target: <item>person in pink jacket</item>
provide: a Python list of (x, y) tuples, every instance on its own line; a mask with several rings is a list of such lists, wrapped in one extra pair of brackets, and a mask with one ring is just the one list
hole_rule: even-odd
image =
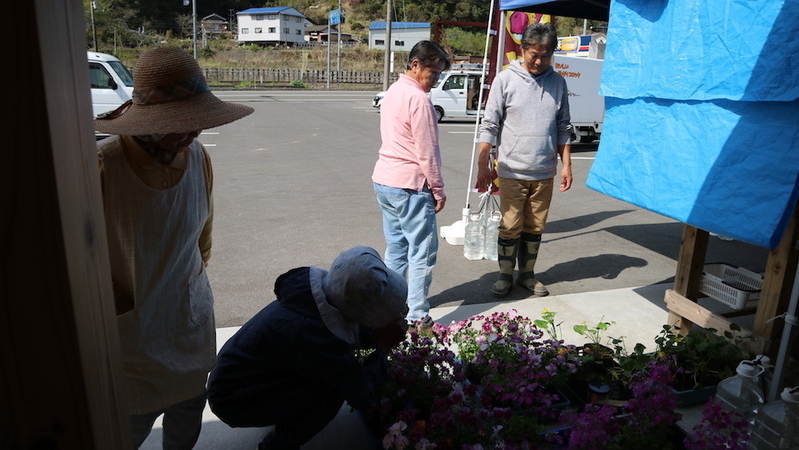
[(446, 201), (442, 176), (437, 121), (433, 104), (427, 95), (438, 80), (440, 73), (450, 68), (450, 57), (441, 46), (431, 41), (420, 41), (410, 52), (405, 72), (388, 90), (381, 105), (381, 122), (380, 126), (382, 141), (372, 178), (377, 199), (382, 212), (386, 250), (384, 259), (386, 266), (404, 276), (408, 283), (408, 314), (406, 318), (413, 330), (424, 331), (432, 326), (427, 298), (438, 249), (436, 214), (443, 209)]

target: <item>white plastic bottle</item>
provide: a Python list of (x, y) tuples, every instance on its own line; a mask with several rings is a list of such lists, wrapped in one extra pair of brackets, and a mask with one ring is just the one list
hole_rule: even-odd
[(772, 370), (773, 366), (770, 359), (767, 355), (757, 355), (753, 361), (755, 364), (759, 364), (763, 369), (762, 373), (758, 378), (760, 382), (761, 387), (764, 393), (768, 396), (770, 391), (773, 380), (773, 375)]
[(494, 261), (498, 261), (498, 242), (500, 219), (499, 213), (494, 213), (489, 219), (485, 234), (485, 259)]
[(480, 215), (476, 213), (471, 213), (470, 219), (465, 228), (464, 241), (464, 256), (470, 260), (480, 260), (484, 258), (485, 236), (485, 231), (480, 219)]
[(752, 450), (779, 449), (799, 449), (799, 387), (784, 389), (779, 399), (768, 403), (760, 408), (756, 416), (748, 448)]
[(748, 360), (744, 360), (738, 366), (736, 370), (736, 375), (723, 380), (718, 384), (715, 396), (721, 403), (724, 408), (728, 410), (737, 412), (741, 414), (751, 423), (757, 410), (764, 402), (765, 396), (757, 377), (762, 373), (763, 369), (760, 365)]

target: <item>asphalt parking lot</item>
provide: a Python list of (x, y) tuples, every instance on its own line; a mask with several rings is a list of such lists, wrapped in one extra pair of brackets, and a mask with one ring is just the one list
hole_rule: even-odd
[[(217, 327), (240, 325), (275, 298), (272, 291), (276, 277), (294, 267), (312, 265), (327, 268), (338, 252), (356, 245), (367, 245), (384, 251), (380, 212), (376, 203), (370, 177), (380, 143), (378, 111), (371, 107), (374, 92), (320, 91), (282, 91), (217, 92), (221, 98), (254, 106), (256, 112), (244, 120), (204, 132), (199, 139), (208, 147), (214, 166), (215, 220), (213, 253), (208, 271), (215, 294)], [(555, 194), (536, 269), (539, 277), (555, 295), (647, 286), (673, 280), (683, 224), (591, 190), (584, 185), (599, 143), (574, 145), (573, 152), (574, 187), (568, 192)], [(432, 306), (495, 302), (488, 289), (497, 275), (496, 261), (466, 261), (461, 248), (442, 240), (430, 296)], [(475, 123), (466, 121), (444, 121), (439, 125), (444, 177), (448, 199), (445, 209), (438, 215), (439, 228), (461, 219), (463, 207), (477, 208), (477, 196), (469, 193)], [(707, 262), (724, 262), (759, 271), (764, 270), (769, 250), (737, 241), (726, 241), (713, 237), (708, 248)], [(527, 296), (518, 289), (506, 301), (520, 301)], [(547, 299), (536, 299), (543, 307)]]

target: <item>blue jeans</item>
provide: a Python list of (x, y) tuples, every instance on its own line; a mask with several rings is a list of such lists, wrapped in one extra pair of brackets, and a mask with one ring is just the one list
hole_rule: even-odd
[(374, 183), (374, 189), (383, 215), (383, 229), (386, 242), (386, 250), (384, 260), (387, 267), (404, 276), (408, 284), (408, 295), (407, 300), (409, 311), (406, 317), (408, 321), (420, 320), (427, 316), (430, 308), (427, 297), (432, 280), (432, 271), (436, 261), (438, 246), (438, 240), (434, 198), (428, 189), (420, 191), (390, 187)]

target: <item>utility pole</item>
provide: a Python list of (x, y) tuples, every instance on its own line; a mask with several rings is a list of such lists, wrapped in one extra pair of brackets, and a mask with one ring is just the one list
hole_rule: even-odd
[(96, 2), (92, 1), (90, 3), (90, 13), (92, 26), (93, 42), (93, 49), (95, 52), (98, 51), (97, 40), (94, 15), (94, 9), (96, 9)]
[(198, 56), (197, 53), (197, 17), (196, 6), (197, 0), (191, 0), (192, 6), (192, 18), (193, 24), (192, 22), (193, 28), (192, 26), (193, 32), (193, 56), (196, 61)]
[(192, 30), (193, 52), (193, 56), (196, 61), (197, 57), (197, 32), (196, 27), (197, 23), (196, 12), (196, 0), (183, 0), (183, 6), (188, 6), (190, 1), (192, 6)]
[(385, 53), (384, 60), (383, 90), (386, 91), (389, 87), (389, 73), (391, 65), (390, 63), (391, 55), (391, 22), (392, 0), (387, 0), (386, 27)]
[(338, 3), (339, 16), (340, 18), (337, 25), (337, 77), (340, 81), (341, 75), (341, 25), (344, 21), (344, 17), (341, 0), (339, 0)]
[(328, 11), (328, 17), (327, 40), (327, 78), (326, 89), (330, 90), (331, 66), (331, 23), (331, 15)]

